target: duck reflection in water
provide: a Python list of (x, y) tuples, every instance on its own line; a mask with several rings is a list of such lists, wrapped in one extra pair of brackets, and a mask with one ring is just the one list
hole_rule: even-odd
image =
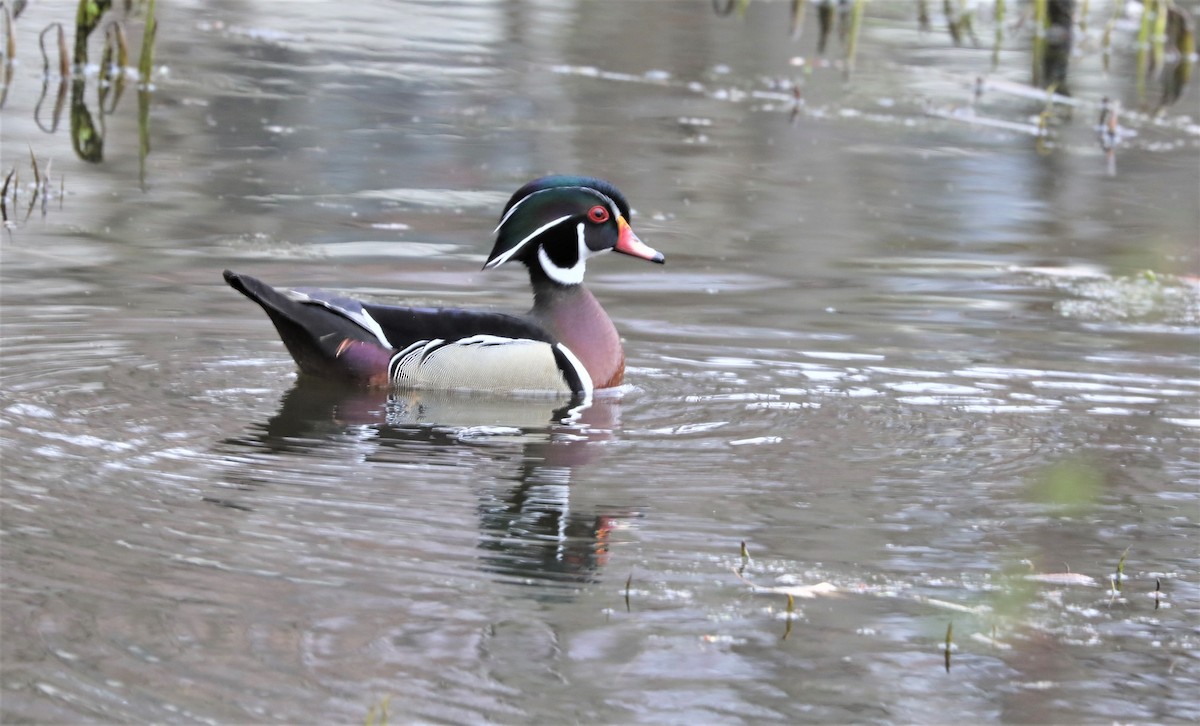
[[(596, 395), (585, 408), (573, 400), (483, 396), (452, 392), (355, 389), (303, 375), (284, 396), (278, 412), (243, 436), (223, 442), (227, 446), (285, 456), (328, 456), (331, 450), (352, 447), (360, 461), (396, 464), (461, 461), (465, 453), (488, 457), (488, 481), (460, 480), (476, 489), (481, 569), (517, 581), (570, 584), (588, 582), (606, 561), (610, 534), (638, 513), (617, 509), (578, 511), (570, 505), (574, 471), (595, 461), (619, 421), (620, 398)], [(262, 462), (257, 460), (253, 473), (232, 479), (243, 491), (256, 491), (267, 485), (261, 478)], [(206, 501), (239, 509), (257, 508), (243, 497), (210, 496)]]

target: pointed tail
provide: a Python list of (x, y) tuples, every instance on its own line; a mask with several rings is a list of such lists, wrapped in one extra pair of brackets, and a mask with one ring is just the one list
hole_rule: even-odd
[(273, 322), (281, 339), (302, 371), (317, 376), (371, 385), (386, 385), (388, 365), (392, 352), (384, 347), (358, 324), (326, 307), (297, 300), (253, 277), (225, 270), (223, 275), (228, 284), (261, 306)]

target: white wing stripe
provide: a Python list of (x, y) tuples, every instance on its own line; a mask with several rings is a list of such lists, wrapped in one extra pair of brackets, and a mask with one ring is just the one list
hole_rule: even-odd
[(313, 297), (306, 293), (294, 290), (287, 290), (283, 293), (300, 303), (319, 305), (345, 318), (358, 325), (370, 333), (386, 348), (392, 348), (393, 346), (377, 321), (363, 307), (356, 311), (347, 309), (325, 300)]

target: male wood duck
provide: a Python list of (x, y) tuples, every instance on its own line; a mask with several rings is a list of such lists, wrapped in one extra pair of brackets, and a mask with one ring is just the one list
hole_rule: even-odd
[(252, 277), (225, 270), (225, 281), (264, 308), (300, 369), (306, 373), (370, 386), (510, 392), (546, 392), (590, 398), (592, 390), (618, 386), (624, 377), (624, 354), (618, 334), (608, 315), (582, 283), (587, 259), (612, 250), (661, 264), (665, 257), (639, 240), (627, 222), (631, 210), (624, 196), (611, 183), (587, 177), (549, 176), (530, 181), (513, 194), (506, 205), (496, 231), (496, 243), (482, 269), (491, 269), (514, 259), (529, 268), (535, 303), (527, 315), (456, 309), (391, 306), (362, 302), (315, 289), (278, 290)]

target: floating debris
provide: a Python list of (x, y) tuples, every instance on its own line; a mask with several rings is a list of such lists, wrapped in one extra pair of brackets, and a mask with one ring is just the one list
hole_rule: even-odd
[(1027, 581), (1058, 585), (1075, 585), (1092, 587), (1097, 585), (1096, 580), (1089, 576), (1077, 573), (1067, 572), (1062, 573), (1038, 573), (1028, 574), (1023, 577)]
[(799, 598), (810, 599), (825, 595), (831, 595), (840, 591), (833, 583), (825, 581), (811, 585), (795, 586), (762, 586), (748, 580), (738, 569), (732, 570), (736, 576), (751, 587), (756, 592), (783, 594), (793, 598)]
[(994, 631), (991, 637), (980, 632), (976, 632), (971, 634), (970, 638), (975, 641), (988, 645), (996, 649), (1006, 651), (1012, 649), (1012, 645), (996, 639)]
[(986, 605), (968, 606), (952, 602), (918, 595), (914, 597), (915, 601), (936, 607), (972, 615), (985, 615), (992, 612), (992, 608)]

